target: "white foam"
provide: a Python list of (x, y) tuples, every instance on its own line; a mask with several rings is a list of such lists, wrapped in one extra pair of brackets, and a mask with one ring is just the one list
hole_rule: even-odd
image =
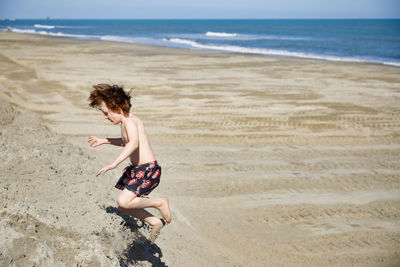
[(177, 38), (173, 38), (169, 39), (164, 38), (163, 41), (165, 41), (169, 42), (182, 44), (189, 45), (193, 47), (195, 47), (202, 48), (200, 47), (203, 46), (198, 43), (194, 41)]
[(163, 44), (162, 41), (156, 39), (144, 37), (127, 37), (119, 36), (107, 35), (103, 35), (105, 36), (100, 36), (99, 39), (103, 41), (119, 42), (128, 43), (138, 44), (153, 45), (161, 45)]
[(299, 52), (295, 52), (284, 50), (269, 49), (257, 48), (250, 48), (237, 46), (223, 45), (200, 44), (200, 43), (190, 40), (175, 38), (169, 39), (164, 39), (164, 41), (181, 44), (187, 45), (193, 48), (213, 50), (220, 51), (238, 53), (263, 55), (278, 56), (293, 57), (309, 59), (314, 59), (334, 61), (351, 62), (363, 62), (376, 63), (396, 66), (400, 66), (400, 63), (392, 62), (384, 62), (346, 57), (342, 57), (325, 55), (320, 55), (311, 53)]
[(294, 41), (311, 40), (316, 38), (307, 37), (295, 36), (278, 35), (274, 35), (270, 34), (271, 35), (248, 34), (236, 34), (236, 32), (234, 36), (225, 36), (222, 38), (218, 36), (213, 36), (212, 34), (184, 33), (173, 33), (168, 35), (164, 37), (168, 39), (171, 38), (189, 40), (207, 41), (214, 40), (223, 40), (246, 41), (250, 41), (269, 40), (273, 40)]
[(109, 35), (105, 35), (100, 37), (100, 40), (106, 41), (121, 42), (134, 43), (135, 41), (136, 39), (136, 42), (138, 38), (127, 37), (117, 36)]
[(278, 35), (267, 35), (247, 34), (228, 33), (222, 32), (207, 32), (205, 35), (209, 37), (218, 37), (227, 38), (234, 37), (235, 40), (279, 40), (277, 39), (284, 40), (289, 40), (293, 41), (304, 40), (309, 40), (312, 38), (308, 37), (288, 36), (282, 35), (284, 36)]
[(34, 27), (37, 28), (52, 29), (56, 28), (54, 27), (56, 26), (48, 25), (34, 24)]
[[(396, 62), (383, 62), (384, 65), (388, 65), (400, 67), (400, 63)], [(379, 63), (381, 62), (376, 62)]]
[(24, 30), (16, 28), (10, 28), (11, 31), (17, 33), (33, 34), (37, 34), (39, 33), (34, 30), (29, 30), (31, 29)]
[(224, 37), (237, 37), (238, 35), (237, 33), (233, 33), (217, 32), (208, 32), (207, 31), (206, 36)]
[(84, 39), (89, 39), (98, 38), (98, 36), (85, 35), (73, 34), (67, 34), (60, 32), (55, 33), (53, 32), (41, 31), (37, 31), (33, 29), (25, 29), (11, 28), (11, 31), (16, 33), (29, 34), (35, 34), (52, 36), (63, 37), (79, 38)]

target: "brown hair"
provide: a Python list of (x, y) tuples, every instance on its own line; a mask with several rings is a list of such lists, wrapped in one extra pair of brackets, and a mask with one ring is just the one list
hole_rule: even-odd
[(97, 108), (100, 104), (103, 101), (108, 108), (114, 111), (120, 107), (126, 117), (129, 113), (131, 105), (130, 101), (131, 97), (129, 93), (125, 92), (122, 86), (105, 84), (98, 84), (93, 86), (94, 90), (92, 90), (88, 99), (90, 101), (89, 105), (94, 108)]

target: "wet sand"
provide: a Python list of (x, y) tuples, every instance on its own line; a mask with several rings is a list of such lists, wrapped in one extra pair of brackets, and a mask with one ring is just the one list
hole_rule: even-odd
[[(0, 194), (1, 198), (0, 265), (24, 265), (53, 266), (57, 264), (89, 266), (165, 266), (398, 266), (400, 260), (400, 68), (375, 64), (334, 62), (277, 57), (270, 57), (189, 50), (16, 34), (0, 32), (1, 165)], [(134, 98), (132, 112), (140, 117), (144, 122), (157, 158), (163, 168), (162, 182), (152, 195), (169, 197), (174, 221), (163, 229), (154, 246), (146, 238), (150, 230), (140, 222), (119, 213), (115, 208), (115, 198), (120, 192), (113, 187), (125, 163), (102, 177), (95, 178), (97, 170), (114, 160), (120, 148), (104, 146), (90, 149), (86, 140), (89, 135), (108, 137), (119, 136), (119, 127), (110, 125), (100, 113), (88, 107), (87, 99), (93, 83), (117, 83), (133, 89)]]

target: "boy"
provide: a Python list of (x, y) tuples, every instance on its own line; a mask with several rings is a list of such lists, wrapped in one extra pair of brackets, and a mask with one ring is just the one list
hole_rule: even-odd
[[(116, 85), (100, 84), (93, 86), (94, 89), (89, 96), (90, 106), (101, 110), (106, 118), (115, 125), (120, 124), (121, 130), (121, 138), (102, 138), (95, 136), (90, 136), (88, 141), (91, 147), (95, 147), (105, 144), (110, 144), (124, 147), (120, 155), (110, 164), (103, 167), (97, 174), (97, 176), (117, 167), (123, 161), (129, 157), (131, 164), (124, 169), (122, 175), (115, 186), (122, 191), (117, 199), (117, 210), (140, 219), (148, 223), (153, 227), (149, 238), (152, 243), (155, 241), (159, 231), (166, 223), (170, 223), (171, 219), (168, 198), (144, 198), (141, 196), (147, 196), (153, 189), (157, 187), (160, 181), (161, 169), (154, 157), (150, 143), (142, 122), (139, 118), (129, 113), (131, 105), (130, 102), (130, 96), (120, 87)], [(159, 210), (163, 218), (159, 219), (143, 209), (152, 207)]]

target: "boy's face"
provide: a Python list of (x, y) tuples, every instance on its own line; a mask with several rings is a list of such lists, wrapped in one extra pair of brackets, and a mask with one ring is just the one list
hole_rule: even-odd
[(121, 123), (122, 119), (122, 117), (121, 119), (122, 114), (121, 110), (114, 111), (108, 108), (104, 102), (105, 101), (102, 101), (99, 106), (99, 108), (103, 113), (106, 119), (110, 121), (115, 125)]

